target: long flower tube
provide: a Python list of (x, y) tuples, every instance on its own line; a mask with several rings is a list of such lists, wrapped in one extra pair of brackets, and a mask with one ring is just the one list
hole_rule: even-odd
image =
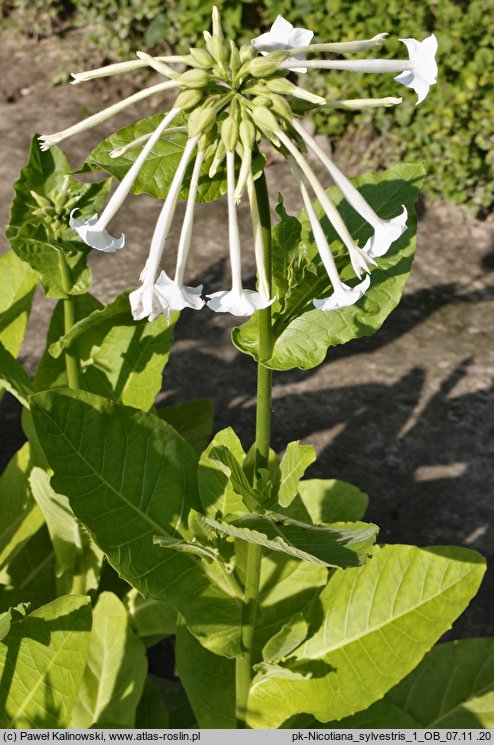
[(188, 140), (176, 171), (154, 230), (148, 258), (140, 278), (142, 283), (140, 287), (129, 295), (132, 313), (135, 320), (140, 320), (146, 317), (151, 321), (158, 317), (161, 312), (169, 319), (170, 309), (167, 301), (156, 291), (155, 284), (161, 259), (169, 232), (180, 190), (184, 177), (186, 169), (198, 140), (197, 136)]
[(124, 235), (117, 239), (113, 237), (106, 231), (106, 227), (118, 210), (127, 196), (152, 149), (168, 126), (181, 110), (174, 107), (163, 119), (150, 137), (137, 158), (122, 180), (99, 218), (95, 215), (86, 221), (79, 221), (74, 216), (75, 210), (71, 213), (70, 225), (88, 245), (101, 251), (111, 253), (123, 247), (125, 243)]
[(229, 247), (232, 283), (232, 288), (228, 291), (219, 291), (209, 295), (207, 304), (214, 312), (227, 312), (237, 316), (249, 316), (256, 311), (268, 307), (274, 300), (264, 297), (260, 292), (243, 289), (241, 274), (241, 255), (240, 242), (235, 201), (235, 188), (234, 155), (233, 151), (227, 151), (226, 155), (227, 177), (228, 219)]
[(264, 243), (262, 233), (262, 229), (254, 181), (251, 171), (247, 179), (247, 188), (250, 206), (251, 217), (253, 230), (254, 246), (257, 272), (259, 284), (259, 291), (267, 301), (270, 297), (270, 290), (268, 278), (266, 272), (264, 250)]
[(421, 42), (414, 39), (400, 39), (406, 46), (409, 53), (409, 60), (374, 59), (370, 60), (314, 60), (299, 62), (291, 57), (280, 64), (278, 68), (305, 72), (308, 68), (335, 70), (343, 70), (364, 73), (399, 73), (394, 80), (412, 89), (418, 94), (417, 104), (424, 100), (431, 86), (437, 82), (438, 69), (435, 59), (437, 48), (437, 39), (433, 34)]
[(184, 286), (184, 275), (191, 244), (195, 208), (199, 179), (204, 158), (204, 150), (199, 150), (196, 157), (192, 174), (187, 203), (178, 246), (175, 276), (173, 280), (162, 270), (155, 284), (155, 291), (163, 301), (167, 303), (170, 311), (179, 311), (186, 307), (198, 310), (202, 308), (205, 302), (201, 299), (202, 285), (196, 287)]
[(176, 81), (167, 81), (142, 90), (128, 97), (66, 129), (60, 131), (49, 135), (42, 135), (38, 138), (40, 143), (40, 149), (44, 151), (66, 139), (74, 135), (87, 130), (107, 120), (131, 105), (156, 93), (159, 93), (177, 87)]
[(338, 211), (329, 198), (313, 171), (297, 148), (288, 136), (280, 130), (275, 133), (278, 138), (292, 156), (291, 164), (294, 160), (306, 176), (318, 199), (324, 211), (349, 252), (352, 266), (357, 276), (360, 277), (363, 271), (370, 272), (370, 265), (375, 265), (375, 261), (361, 250), (355, 243)]
[[(126, 145), (114, 149), (108, 154), (112, 158), (117, 158), (138, 147), (148, 141), (153, 134), (154, 133), (150, 132), (137, 138)], [(175, 127), (167, 127), (167, 135), (183, 133), (187, 132), (187, 126), (179, 126)]]
[[(148, 66), (148, 61), (141, 59), (136, 59), (112, 64), (90, 70), (71, 74), (73, 79), (70, 84), (75, 85), (94, 79), (104, 77), (109, 77), (134, 71)], [(184, 60), (182, 56), (170, 56), (168, 57), (156, 57), (155, 59), (162, 62), (171, 64), (176, 63), (182, 64)]]
[(370, 285), (370, 275), (366, 276), (363, 281), (351, 288), (341, 281), (335, 262), (324, 233), (317, 217), (305, 185), (303, 181), (301, 172), (293, 157), (289, 155), (289, 162), (294, 176), (301, 193), (303, 201), (309, 220), (320, 257), (333, 287), (333, 294), (328, 298), (313, 300), (314, 307), (319, 310), (329, 311), (348, 306), (353, 304), (361, 298)]
[(319, 146), (298, 120), (293, 119), (291, 125), (318, 157), (328, 171), (331, 177), (349, 203), (371, 226), (375, 231), (373, 236), (368, 240), (363, 249), (370, 257), (374, 258), (384, 255), (389, 249), (392, 243), (398, 239), (405, 231), (407, 227), (406, 223), (408, 215), (406, 207), (402, 204), (402, 213), (389, 220), (384, 220), (379, 217), (360, 193)]

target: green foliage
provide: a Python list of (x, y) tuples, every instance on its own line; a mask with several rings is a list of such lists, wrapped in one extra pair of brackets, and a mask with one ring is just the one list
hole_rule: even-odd
[[(97, 543), (120, 574), (142, 594), (173, 604), (183, 615), (189, 627), (209, 648), (228, 655), (237, 654), (239, 642), (239, 603), (210, 582), (204, 570), (188, 555), (172, 551), (164, 553), (158, 545), (153, 545), (153, 535), (190, 537), (186, 519), (191, 508), (200, 509), (196, 481), (197, 457), (192, 449), (170, 426), (153, 415), (115, 404), (105, 399), (82, 392), (63, 391), (37, 394), (32, 400), (32, 413), (37, 433), (47, 458), (55, 473), (53, 489), (68, 496), (75, 515), (84, 523)], [(119, 517), (117, 535), (115, 515)], [(213, 606), (216, 612), (207, 612)]]
[[(379, 267), (373, 270), (370, 288), (359, 303), (328, 313), (319, 312), (313, 308), (312, 299), (329, 293), (330, 283), (322, 264), (317, 258), (317, 251), (304, 210), (300, 215), (302, 243), (298, 253), (294, 254), (292, 239), (287, 243), (289, 255), (284, 263), (288, 268), (288, 284), (286, 292), (273, 306), (273, 321), (274, 347), (273, 356), (262, 364), (277, 370), (285, 370), (294, 368), (309, 369), (323, 362), (329, 347), (375, 333), (399, 301), (412, 264), (415, 248), (416, 221), (414, 217), (414, 206), (423, 176), (423, 168), (413, 165), (400, 165), (378, 174), (368, 174), (354, 181), (370, 204), (385, 219), (398, 214), (403, 204), (408, 208), (408, 228), (387, 254), (379, 259)], [(232, 338), (237, 348), (257, 359), (258, 345), (257, 317), (253, 317), (233, 331)], [(370, 226), (343, 200), (338, 206), (354, 239), (365, 242), (370, 234)], [(322, 225), (330, 243), (337, 253), (336, 261), (340, 268), (343, 281), (350, 280), (352, 271), (333, 228), (325, 217)], [(279, 208), (282, 223), (288, 224), (285, 228), (278, 227), (278, 232), (291, 231), (295, 237), (298, 233), (292, 218)], [(335, 201), (341, 198), (337, 189), (333, 188), (327, 192)], [(323, 214), (321, 208), (317, 206), (318, 217)]]
[(380, 701), (375, 703), (367, 711), (330, 724), (330, 728), (422, 728), (459, 729), (490, 728), (494, 727), (494, 638), (478, 638), (461, 640), (438, 645), (429, 652), (424, 659), (399, 685), (394, 688)]
[(37, 610), (11, 627), (10, 632), (0, 644), (0, 665), (5, 680), (9, 680), (9, 686), (0, 690), (0, 725), (4, 728), (63, 728), (69, 725), (73, 704), (78, 692), (88, 651), (91, 622), (90, 598), (73, 595), (61, 597)]
[(72, 714), (70, 726), (77, 729), (85, 729), (95, 722), (111, 722), (124, 727), (135, 727), (136, 709), (142, 694), (147, 674), (147, 664), (144, 645), (137, 637), (130, 626), (129, 617), (123, 604), (112, 592), (102, 592), (94, 609), (87, 663), (78, 696)]
[(265, 677), (259, 672), (254, 680), (249, 701), (251, 727), (278, 727), (290, 717), (303, 711), (311, 713), (321, 721), (337, 719), (364, 708), (380, 697), (417, 665), (423, 656), (462, 611), (476, 592), (485, 570), (485, 563), (477, 553), (463, 549), (436, 547), (421, 549), (410, 546), (388, 546), (376, 550), (371, 561), (362, 567), (333, 574), (320, 596), (320, 607), (313, 606), (305, 616), (310, 626), (318, 630), (294, 653), (288, 668), (307, 675), (309, 679), (292, 681), (275, 675)]

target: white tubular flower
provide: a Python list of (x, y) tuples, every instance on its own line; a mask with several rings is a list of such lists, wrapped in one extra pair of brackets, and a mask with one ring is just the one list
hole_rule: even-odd
[(363, 247), (363, 251), (372, 258), (384, 255), (389, 249), (392, 243), (403, 234), (407, 227), (406, 223), (408, 216), (406, 208), (402, 204), (402, 213), (390, 220), (382, 220), (374, 211), (360, 193), (324, 152), (304, 128), (299, 121), (294, 119), (291, 123), (295, 130), (319, 158), (328, 171), (331, 177), (351, 206), (371, 225), (375, 232)]
[(50, 135), (42, 135), (38, 138), (40, 143), (40, 150), (45, 151), (64, 140), (74, 135), (87, 130), (105, 121), (129, 106), (139, 101), (152, 95), (172, 88), (176, 88), (177, 84), (173, 81), (167, 81), (145, 89), (144, 89), (101, 111), (66, 129)]
[(166, 115), (149, 138), (146, 144), (125, 176), (122, 180), (99, 218), (95, 215), (85, 222), (77, 220), (73, 215), (77, 210), (73, 211), (70, 218), (70, 226), (75, 229), (84, 242), (91, 247), (101, 251), (111, 253), (123, 247), (125, 240), (123, 235), (118, 239), (113, 237), (107, 232), (106, 227), (122, 204), (128, 194), (148, 156), (154, 146), (171, 121), (178, 115), (180, 109), (174, 108)]
[(167, 304), (170, 310), (179, 311), (187, 307), (200, 310), (205, 304), (201, 297), (203, 286), (191, 287), (184, 286), (183, 282), (187, 260), (191, 243), (195, 204), (199, 178), (204, 157), (204, 151), (200, 150), (197, 154), (192, 175), (186, 209), (179, 242), (175, 275), (172, 281), (163, 270), (154, 285), (156, 294)]
[(270, 290), (268, 278), (266, 273), (264, 247), (264, 242), (262, 232), (262, 227), (259, 212), (253, 176), (250, 172), (247, 181), (247, 185), (253, 230), (254, 244), (257, 273), (259, 280), (259, 290), (266, 300), (270, 300)]
[[(137, 138), (126, 145), (116, 148), (109, 153), (109, 157), (113, 158), (121, 157), (129, 151), (138, 147), (148, 141), (153, 134), (154, 133), (150, 132)], [(178, 126), (176, 127), (167, 127), (167, 135), (182, 133), (187, 133), (187, 126)]]
[[(148, 62), (141, 59), (137, 59), (113, 64), (83, 72), (75, 73), (71, 73), (72, 80), (70, 84), (75, 85), (97, 78), (113, 76), (133, 71), (148, 66)], [(156, 57), (155, 60), (171, 63), (183, 63), (183, 58), (179, 56), (171, 56), (169, 57)]]
[(220, 291), (209, 295), (207, 304), (214, 312), (227, 312), (237, 316), (250, 316), (257, 310), (267, 307), (274, 301), (265, 297), (259, 292), (243, 289), (241, 275), (241, 251), (234, 194), (235, 190), (234, 153), (230, 151), (226, 153), (229, 236), (229, 245), (232, 281), (232, 289), (228, 291)]
[(410, 56), (410, 60), (382, 60), (378, 59), (364, 60), (313, 60), (297, 63), (294, 59), (286, 60), (279, 65), (279, 69), (288, 69), (301, 72), (306, 72), (308, 68), (350, 71), (364, 73), (401, 73), (394, 79), (412, 89), (418, 94), (417, 104), (424, 100), (429, 90), (430, 86), (436, 83), (438, 70), (435, 58), (435, 54), (437, 50), (437, 38), (432, 34), (422, 42), (412, 39), (401, 39), (406, 45)]
[(151, 321), (163, 312), (169, 320), (170, 305), (163, 295), (155, 285), (159, 266), (169, 232), (180, 190), (184, 177), (186, 169), (197, 143), (198, 136), (188, 140), (171, 184), (155, 228), (147, 261), (140, 278), (143, 285), (129, 295), (129, 299), (134, 319), (139, 320), (148, 316)]
[[(296, 28), (280, 15), (278, 15), (270, 30), (251, 41), (252, 46), (264, 56), (274, 51), (291, 50), (299, 47), (304, 48), (308, 46), (314, 34), (311, 30), (300, 28)], [(296, 60), (305, 60), (305, 54), (302, 52), (287, 60), (286, 63), (288, 69), (292, 69), (296, 71), (305, 72), (303, 64), (290, 67), (290, 63), (296, 63)]]
[(414, 90), (418, 96), (417, 105), (425, 99), (428, 93), (430, 86), (437, 82), (438, 69), (435, 57), (438, 47), (437, 38), (433, 34), (421, 42), (411, 38), (399, 39), (406, 45), (412, 65), (411, 69), (403, 72), (395, 78), (396, 81)]
[(288, 159), (292, 168), (294, 162), (299, 166), (307, 178), (313, 189), (324, 211), (349, 252), (351, 263), (356, 275), (360, 277), (363, 271), (370, 272), (370, 265), (375, 264), (374, 260), (366, 254), (355, 243), (338, 211), (328, 197), (324, 189), (308, 164), (290, 139), (285, 133), (278, 131), (276, 135), (286, 148), (291, 155)]
[(334, 310), (354, 304), (362, 297), (370, 285), (370, 275), (366, 276), (364, 280), (352, 288), (342, 282), (339, 276), (335, 262), (320, 223), (316, 215), (308, 193), (302, 178), (301, 172), (294, 159), (290, 157), (290, 163), (294, 177), (300, 190), (319, 254), (333, 287), (333, 293), (329, 298), (319, 299), (314, 299), (313, 304), (316, 309), (326, 311)]

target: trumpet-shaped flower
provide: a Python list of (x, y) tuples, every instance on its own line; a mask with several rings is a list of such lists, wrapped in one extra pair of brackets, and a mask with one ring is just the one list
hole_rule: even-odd
[[(314, 34), (311, 30), (300, 28), (296, 28), (288, 21), (280, 15), (278, 15), (270, 30), (251, 41), (253, 47), (263, 55), (267, 55), (269, 52), (294, 49), (300, 47), (305, 47), (309, 45)], [(293, 60), (306, 60), (305, 54), (303, 53), (294, 56)], [(292, 68), (305, 73), (304, 66)]]
[(71, 213), (69, 223), (70, 227), (74, 229), (82, 240), (88, 245), (100, 251), (107, 253), (112, 253), (122, 248), (125, 244), (125, 236), (122, 234), (119, 238), (115, 238), (108, 233), (105, 229), (98, 227), (98, 215), (96, 214), (85, 221), (78, 220), (73, 215), (80, 210), (76, 208)]
[(239, 234), (235, 201), (234, 155), (232, 151), (226, 152), (228, 200), (229, 243), (232, 283), (232, 289), (228, 291), (219, 291), (208, 295), (209, 300), (207, 304), (214, 312), (227, 312), (237, 316), (249, 316), (256, 311), (267, 307), (274, 301), (260, 292), (243, 289), (241, 274), (241, 255)]
[(412, 65), (410, 70), (406, 70), (395, 78), (396, 81), (414, 90), (418, 96), (417, 104), (423, 101), (427, 96), (430, 86), (437, 82), (438, 67), (435, 58), (438, 46), (436, 37), (433, 34), (420, 42), (412, 38), (399, 39), (406, 45)]
[(333, 293), (329, 298), (319, 299), (313, 299), (313, 305), (317, 310), (329, 311), (351, 305), (358, 301), (363, 295), (370, 285), (370, 276), (366, 276), (364, 280), (352, 288), (342, 282), (338, 273), (337, 268), (325, 235), (319, 222), (302, 178), (302, 174), (296, 162), (292, 159), (291, 165), (293, 173), (299, 187), (312, 230), (315, 242), (322, 262), (327, 272), (333, 287)]
[(296, 131), (319, 158), (328, 171), (333, 180), (349, 203), (373, 228), (375, 232), (363, 247), (363, 251), (372, 259), (384, 255), (389, 249), (392, 243), (398, 239), (405, 231), (408, 214), (406, 208), (402, 205), (402, 213), (390, 220), (383, 220), (377, 215), (360, 193), (338, 168), (297, 120), (292, 120), (292, 126)]

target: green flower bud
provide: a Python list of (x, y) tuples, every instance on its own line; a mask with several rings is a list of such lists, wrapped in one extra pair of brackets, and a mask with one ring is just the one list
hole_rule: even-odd
[(203, 95), (202, 91), (196, 90), (185, 90), (180, 93), (175, 101), (174, 107), (183, 110), (187, 110), (195, 107), (201, 102)]
[(206, 105), (202, 107), (196, 108), (190, 113), (188, 123), (188, 129), (189, 137), (191, 138), (209, 130), (215, 123), (217, 115), (217, 108), (213, 106), (208, 106)]
[(190, 69), (177, 76), (176, 83), (179, 85), (189, 89), (199, 89), (204, 87), (210, 82), (210, 75), (205, 70), (199, 69)]
[(228, 57), (228, 50), (223, 38), (213, 35), (211, 42), (211, 47), (210, 52), (215, 61), (222, 65), (227, 61)]
[(213, 37), (217, 37), (223, 40), (223, 32), (221, 23), (221, 19), (218, 7), (213, 5), (212, 12), (212, 25)]
[(253, 113), (253, 118), (257, 127), (265, 134), (269, 133), (273, 133), (280, 130), (280, 126), (272, 112), (266, 106), (257, 106)]
[(239, 135), (242, 145), (247, 149), (251, 150), (254, 144), (256, 136), (256, 132), (254, 124), (249, 120), (247, 118), (243, 117), (240, 123), (239, 128)]
[(190, 56), (192, 60), (192, 65), (200, 68), (209, 69), (214, 65), (214, 60), (210, 53), (204, 49), (192, 48), (190, 50)]
[(273, 52), (266, 56), (253, 58), (246, 65), (246, 71), (254, 77), (263, 78), (271, 75), (277, 71), (281, 63), (287, 58), (287, 52)]
[(291, 108), (288, 102), (281, 96), (277, 94), (272, 94), (270, 100), (270, 104), (269, 108), (277, 115), (289, 123), (293, 118), (293, 113)]
[(257, 51), (255, 49), (252, 45), (243, 45), (240, 47), (239, 54), (240, 60), (242, 64), (251, 60), (257, 55)]
[(239, 69), (241, 65), (240, 57), (239, 52), (234, 42), (231, 39), (230, 44), (230, 55), (229, 66), (232, 74), (235, 74)]
[(52, 203), (45, 197), (31, 190), (30, 193), (33, 198), (37, 204), (40, 208), (45, 208), (52, 207)]
[(200, 137), (198, 141), (198, 151), (205, 151), (205, 159), (207, 160), (213, 157), (216, 150), (217, 144), (217, 128), (218, 127), (214, 126), (207, 131), (203, 133)]
[(218, 139), (218, 143), (212, 164), (209, 171), (209, 177), (213, 178), (216, 173), (218, 168), (223, 160), (226, 154), (226, 150), (224, 145), (222, 141)]
[(239, 126), (236, 120), (233, 116), (230, 116), (223, 121), (221, 128), (221, 137), (227, 152), (234, 152), (238, 139), (239, 133)]
[(325, 99), (295, 85), (285, 78), (273, 78), (265, 81), (265, 85), (271, 92), (283, 95), (290, 95), (294, 97), (308, 101), (315, 104), (325, 104)]
[(254, 98), (251, 102), (255, 107), (260, 106), (269, 107), (270, 105), (270, 98), (267, 96), (263, 95), (259, 95)]

